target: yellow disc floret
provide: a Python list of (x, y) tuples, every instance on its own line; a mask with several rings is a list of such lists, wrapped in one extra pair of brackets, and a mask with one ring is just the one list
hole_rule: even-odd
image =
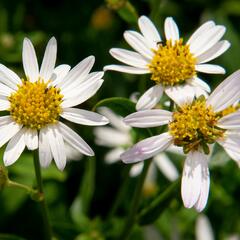
[(230, 114), (235, 112), (240, 109), (240, 105), (239, 103), (235, 105), (232, 105), (226, 108), (220, 112), (218, 112), (218, 115), (222, 117)]
[(159, 44), (158, 50), (153, 50), (154, 56), (151, 62), (148, 66), (152, 74), (150, 79), (154, 81), (158, 84), (161, 84), (165, 86), (171, 86), (183, 83), (187, 79), (192, 78), (196, 74), (195, 70), (196, 58), (192, 54), (189, 49), (189, 45), (184, 45), (182, 39), (176, 40), (173, 45), (172, 40), (167, 40), (166, 45)]
[(47, 124), (56, 123), (62, 110), (60, 105), (62, 101), (63, 96), (60, 92), (60, 89), (50, 86), (48, 81), (46, 84), (43, 80), (39, 79), (38, 81), (33, 83), (31, 82), (22, 80), (22, 84), (18, 86), (18, 90), (10, 95), (8, 99), (10, 102), (10, 114), (17, 123), (30, 128), (35, 129), (40, 129)]
[(199, 146), (201, 146), (205, 153), (209, 153), (208, 145), (213, 143), (219, 138), (223, 136), (225, 130), (218, 128), (216, 125), (219, 118), (217, 114), (214, 113), (211, 107), (206, 105), (206, 100), (203, 98), (199, 98), (191, 104), (184, 105), (181, 109), (173, 113), (173, 121), (169, 123), (169, 133), (173, 136), (174, 140), (174, 144), (178, 146), (182, 146), (185, 153), (187, 153), (191, 150), (198, 150)]

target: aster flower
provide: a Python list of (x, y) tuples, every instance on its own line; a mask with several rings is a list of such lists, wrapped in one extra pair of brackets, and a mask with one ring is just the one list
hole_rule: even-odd
[(94, 63), (94, 57), (91, 56), (85, 59), (72, 69), (67, 65), (61, 65), (55, 68), (57, 45), (55, 38), (50, 39), (47, 45), (40, 70), (38, 64), (34, 48), (30, 40), (25, 38), (23, 44), (22, 60), (26, 77), (22, 79), (17, 76), (14, 72), (3, 65), (0, 65), (0, 110), (8, 111), (8, 115), (0, 117), (0, 147), (8, 142), (3, 158), (5, 166), (13, 164), (19, 157), (26, 146), (30, 150), (38, 149), (40, 162), (43, 167), (47, 167), (53, 158), (59, 170), (64, 169), (66, 162), (66, 154), (64, 141), (83, 154), (90, 156), (94, 155), (93, 151), (87, 143), (78, 135), (60, 120), (61, 117), (75, 123), (92, 126), (103, 125), (108, 123), (107, 119), (99, 114), (73, 107), (82, 103), (95, 94), (103, 82), (103, 72), (97, 72), (89, 73)]
[(192, 98), (185, 98), (181, 95), (177, 95), (177, 109), (173, 112), (155, 109), (136, 112), (127, 116), (124, 120), (129, 126), (144, 128), (161, 126), (167, 124), (168, 126), (168, 131), (159, 135), (148, 138), (137, 143), (131, 148), (121, 155), (121, 159), (126, 163), (132, 163), (141, 161), (152, 157), (165, 150), (172, 144), (183, 148), (183, 150), (187, 155), (184, 165), (182, 180), (181, 191), (182, 197), (185, 207), (189, 208), (194, 207), (199, 211), (203, 210), (207, 202), (209, 190), (209, 180), (208, 159), (210, 154), (210, 150), (213, 143), (217, 142), (223, 147), (230, 157), (238, 163), (240, 162), (240, 137), (239, 133), (240, 127), (240, 110), (223, 117), (222, 111), (240, 99), (240, 70), (230, 76), (213, 91), (207, 100), (203, 96), (196, 99)]
[(127, 65), (111, 65), (105, 66), (104, 70), (110, 70), (134, 74), (151, 74), (151, 80), (156, 84), (146, 91), (137, 102), (136, 109), (140, 110), (153, 108), (159, 101), (164, 91), (174, 101), (177, 94), (188, 96), (194, 94), (197, 96), (206, 95), (210, 90), (209, 86), (197, 76), (197, 72), (213, 74), (224, 74), (225, 70), (221, 66), (206, 63), (216, 58), (226, 51), (230, 47), (230, 43), (225, 40), (220, 41), (225, 32), (225, 26), (215, 25), (214, 21), (209, 21), (200, 26), (192, 35), (186, 43), (180, 38), (178, 28), (174, 20), (170, 17), (166, 18), (164, 26), (166, 42), (163, 42), (159, 33), (150, 19), (145, 16), (140, 16), (138, 23), (141, 33), (134, 31), (125, 31), (124, 37), (127, 42), (135, 51), (131, 51), (118, 48), (113, 48), (109, 51), (112, 56)]
[[(109, 119), (110, 126), (98, 127), (94, 129), (95, 140), (96, 144), (107, 147), (111, 148), (104, 157), (106, 163), (111, 164), (120, 161), (120, 155), (129, 147), (133, 144), (132, 137), (132, 128), (127, 125), (123, 122), (123, 118), (115, 113), (109, 109), (105, 107), (101, 107), (98, 111), (103, 115)], [(149, 172), (147, 179), (149, 179), (148, 183), (149, 182), (154, 182), (156, 174), (156, 169), (159, 169), (168, 180), (173, 181), (178, 178), (178, 171), (177, 169), (169, 158), (166, 153), (160, 153), (153, 158), (153, 170)], [(130, 176), (134, 177), (139, 175), (142, 171), (144, 163), (140, 162), (135, 164), (131, 167)], [(181, 154), (179, 147), (173, 147), (167, 150), (174, 153)]]

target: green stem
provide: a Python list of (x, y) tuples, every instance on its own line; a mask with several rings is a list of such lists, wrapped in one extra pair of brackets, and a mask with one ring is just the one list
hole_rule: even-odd
[(120, 204), (121, 203), (123, 198), (125, 195), (126, 190), (128, 186), (129, 180), (129, 174), (131, 166), (130, 165), (126, 165), (128, 166), (125, 166), (125, 170), (123, 174), (123, 182), (116, 196), (115, 201), (109, 213), (108, 218), (109, 218), (113, 217)]
[(37, 182), (37, 186), (39, 193), (42, 197), (40, 203), (43, 220), (45, 228), (45, 240), (51, 240), (52, 238), (52, 232), (49, 218), (49, 214), (48, 210), (44, 196), (43, 187), (43, 183), (41, 173), (41, 169), (37, 150), (35, 150), (33, 154), (34, 154), (34, 165), (36, 178)]
[(32, 194), (36, 193), (36, 190), (35, 190), (28, 186), (14, 181), (8, 180), (7, 182), (7, 186), (10, 187), (14, 187), (22, 189), (26, 191), (27, 193)]
[(141, 197), (142, 190), (145, 179), (151, 162), (152, 161), (148, 160), (144, 162), (144, 167), (142, 172), (140, 176), (139, 177), (135, 191), (133, 197), (128, 217), (125, 223), (125, 225), (121, 234), (119, 240), (127, 240), (136, 222), (136, 216), (140, 201)]

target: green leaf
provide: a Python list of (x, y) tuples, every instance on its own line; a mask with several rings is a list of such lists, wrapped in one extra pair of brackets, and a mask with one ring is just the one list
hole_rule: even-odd
[(93, 157), (86, 160), (85, 165), (85, 169), (83, 179), (81, 185), (80, 190), (72, 205), (70, 210), (72, 219), (77, 224), (82, 227), (83, 225), (86, 226), (89, 224), (89, 219), (86, 217), (88, 212), (92, 197), (94, 193), (95, 185), (95, 167), (96, 169), (95, 162), (95, 158)]
[(180, 179), (179, 179), (174, 182), (161, 194), (150, 203), (146, 208), (142, 209), (137, 217), (140, 225), (146, 225), (151, 223), (155, 221), (161, 214), (169, 205), (171, 202), (171, 200), (175, 198), (178, 194), (178, 190), (180, 186)]
[(94, 193), (95, 185), (95, 179), (96, 165), (96, 161), (95, 157), (90, 157), (92, 158), (88, 158), (85, 163), (85, 169), (83, 178), (80, 190), (80, 196), (82, 196), (82, 205), (84, 213), (86, 213), (88, 212), (91, 200)]
[(131, 113), (136, 111), (135, 107), (135, 103), (126, 98), (116, 97), (112, 97), (114, 98), (108, 98), (100, 101), (95, 105), (93, 109), (94, 111), (99, 107), (100, 107), (104, 106), (109, 108), (117, 114), (122, 115), (120, 116), (125, 116), (130, 114)]
[(135, 8), (134, 7), (130, 2), (126, 2), (126, 3), (123, 7), (118, 10), (117, 11), (121, 18), (127, 22), (131, 24), (135, 24), (137, 23), (138, 15)]

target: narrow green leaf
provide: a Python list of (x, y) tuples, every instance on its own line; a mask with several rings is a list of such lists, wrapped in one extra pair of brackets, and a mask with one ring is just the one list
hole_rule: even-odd
[(87, 159), (85, 165), (85, 169), (83, 178), (80, 191), (80, 195), (82, 198), (82, 205), (84, 213), (87, 214), (90, 204), (92, 197), (94, 193), (95, 185), (95, 180), (96, 164), (95, 157), (90, 157), (92, 158)]
[(25, 238), (19, 237), (15, 235), (9, 234), (0, 234), (0, 239), (3, 240), (27, 240)]
[(151, 223), (155, 221), (161, 214), (169, 205), (170, 204), (172, 199), (173, 199), (178, 195), (178, 191), (180, 186), (180, 179), (179, 179), (174, 182), (161, 194), (150, 203), (146, 208), (142, 209), (137, 217), (138, 221), (140, 225), (146, 225)]
[(117, 11), (120, 16), (123, 19), (127, 22), (131, 24), (135, 24), (137, 23), (138, 15), (135, 8), (134, 7), (131, 3), (127, 1), (125, 5)]
[(94, 111), (99, 107), (100, 107), (104, 106), (109, 108), (117, 114), (122, 115), (120, 116), (125, 116), (131, 113), (136, 111), (135, 107), (135, 103), (126, 98), (116, 97), (112, 97), (114, 98), (108, 98), (100, 101), (95, 105), (93, 109)]

